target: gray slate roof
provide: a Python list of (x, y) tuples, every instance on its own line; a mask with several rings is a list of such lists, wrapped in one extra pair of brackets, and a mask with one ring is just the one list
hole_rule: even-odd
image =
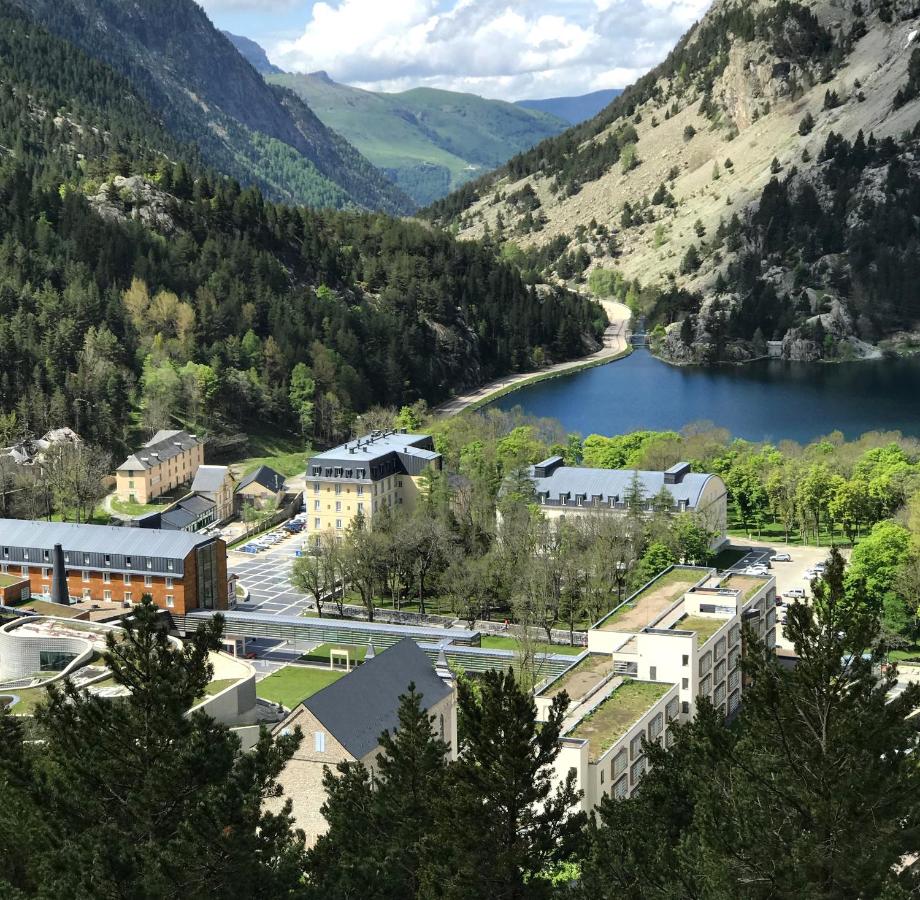
[(384, 730), (395, 731), (398, 725), (399, 697), (407, 692), (410, 683), (414, 683), (416, 691), (423, 696), (422, 707), (428, 710), (452, 691), (437, 674), (427, 656), (411, 638), (405, 638), (364, 663), (350, 673), (302, 702), (355, 759), (361, 759), (379, 746), (379, 737)]
[(532, 477), (536, 493), (548, 492), (550, 502), (559, 502), (560, 495), (568, 492), (573, 503), (577, 494), (584, 494), (589, 502), (593, 496), (601, 495), (605, 504), (611, 496), (623, 501), (634, 476), (638, 475), (645, 499), (651, 499), (665, 487), (676, 502), (686, 500), (690, 509), (697, 507), (703, 489), (708, 481), (717, 476), (701, 473), (687, 473), (678, 484), (665, 484), (664, 471), (616, 470), (560, 466), (550, 476), (541, 478)]
[(221, 488), (229, 471), (228, 466), (200, 465), (197, 470), (190, 489), (192, 492), (213, 493), (218, 492)]
[(24, 520), (0, 519), (0, 545), (50, 550), (59, 542), (66, 552), (89, 553), (183, 559), (197, 546), (207, 543), (214, 538), (178, 531), (163, 531), (138, 528)]
[(162, 430), (156, 433), (154, 437), (119, 466), (119, 470), (128, 470), (133, 471), (149, 469), (201, 444), (197, 438), (187, 432), (175, 430), (170, 431)]
[(277, 493), (285, 489), (285, 478), (278, 472), (266, 465), (261, 465), (254, 471), (242, 479), (237, 486), (238, 491), (254, 483), (257, 483), (269, 490)]
[(391, 433), (387, 432), (363, 437), (346, 443), (313, 456), (307, 464), (314, 464), (350, 466), (362, 465), (382, 459), (393, 453), (416, 455), (428, 461), (438, 458), (439, 454), (427, 448), (431, 445), (431, 436), (423, 434), (410, 434), (395, 432)]

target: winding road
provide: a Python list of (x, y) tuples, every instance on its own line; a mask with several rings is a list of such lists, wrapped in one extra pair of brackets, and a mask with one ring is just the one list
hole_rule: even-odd
[(472, 392), (461, 395), (436, 407), (433, 411), (437, 416), (449, 416), (457, 414), (471, 405), (483, 402), (515, 385), (528, 381), (536, 376), (548, 377), (581, 368), (588, 364), (598, 363), (618, 356), (628, 349), (628, 325), (631, 313), (627, 306), (617, 301), (604, 300), (600, 301), (607, 314), (610, 323), (603, 336), (603, 348), (588, 356), (556, 364), (547, 368), (505, 377), (489, 382)]

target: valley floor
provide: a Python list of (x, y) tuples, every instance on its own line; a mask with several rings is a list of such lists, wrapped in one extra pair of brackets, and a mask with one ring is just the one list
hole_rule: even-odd
[(482, 386), (476, 390), (459, 396), (438, 406), (434, 411), (439, 416), (454, 415), (470, 407), (478, 406), (531, 382), (561, 375), (590, 366), (611, 362), (629, 350), (628, 327), (631, 312), (627, 306), (617, 301), (601, 300), (610, 324), (604, 334), (602, 349), (588, 356), (564, 362), (533, 372), (522, 373), (497, 379)]

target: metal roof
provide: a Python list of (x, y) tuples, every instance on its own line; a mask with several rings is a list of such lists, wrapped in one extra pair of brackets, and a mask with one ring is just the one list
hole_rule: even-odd
[(337, 464), (345, 466), (353, 466), (379, 460), (395, 453), (425, 454), (428, 460), (436, 458), (440, 455), (429, 449), (432, 444), (432, 436), (423, 434), (409, 434), (397, 432), (380, 432), (359, 438), (313, 456), (307, 464)]
[(436, 673), (426, 653), (411, 638), (406, 638), (366, 661), (347, 675), (303, 701), (303, 705), (315, 716), (355, 759), (361, 759), (376, 748), (382, 731), (395, 731), (398, 725), (399, 697), (407, 693), (411, 682), (422, 697), (422, 707), (428, 710), (451, 693), (451, 689)]
[(602, 496), (605, 502), (614, 496), (622, 502), (630, 489), (633, 478), (637, 476), (645, 499), (651, 499), (664, 488), (671, 494), (675, 502), (686, 500), (689, 508), (695, 508), (707, 483), (718, 476), (701, 473), (687, 473), (676, 483), (666, 483), (663, 471), (617, 470), (560, 466), (547, 477), (535, 477), (531, 468), (531, 476), (537, 493), (548, 492), (550, 502), (557, 502), (561, 495), (568, 494), (573, 501), (577, 495), (583, 495), (589, 500), (595, 496)]
[(190, 489), (193, 492), (202, 492), (211, 493), (219, 491), (223, 485), (229, 472), (228, 466), (200, 465), (197, 470)]
[(24, 520), (0, 519), (0, 545), (52, 550), (55, 544), (60, 543), (66, 552), (93, 553), (183, 559), (198, 546), (208, 543), (215, 538), (178, 531), (169, 531), (138, 528)]

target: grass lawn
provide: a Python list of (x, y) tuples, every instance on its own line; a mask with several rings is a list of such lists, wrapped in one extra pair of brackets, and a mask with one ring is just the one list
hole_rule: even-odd
[(143, 504), (131, 501), (124, 501), (117, 498), (113, 497), (111, 501), (112, 510), (123, 515), (135, 517), (142, 516), (161, 511), (169, 504)]
[(229, 678), (224, 679), (214, 679), (207, 685), (204, 692), (204, 696), (213, 696), (231, 685), (236, 683), (241, 679)]
[(363, 663), (367, 651), (366, 647), (338, 645), (328, 643), (320, 645), (301, 657), (301, 661), (318, 665), (324, 665), (328, 667), (330, 658), (330, 650), (335, 649), (348, 650), (350, 657), (350, 662), (353, 664), (356, 660)]
[[(727, 532), (730, 537), (745, 539), (753, 539), (776, 543), (786, 543), (786, 533), (781, 524), (769, 522), (763, 524), (759, 531), (752, 523), (751, 529), (745, 529), (737, 519), (732, 518), (729, 522)], [(820, 545), (829, 547), (835, 543), (841, 547), (851, 547), (851, 543), (841, 528), (835, 528), (833, 532), (823, 526), (819, 534)], [(789, 533), (789, 544), (795, 546), (813, 546), (814, 534), (809, 534), (808, 540), (803, 542), (798, 528), (793, 528)]]
[(304, 473), (309, 451), (300, 437), (283, 433), (262, 433), (249, 435), (248, 449), (252, 455), (232, 463), (234, 470), (243, 475), (249, 474), (262, 465), (267, 465), (284, 476), (289, 477)]
[[(503, 636), (483, 635), (481, 639), (481, 647), (488, 649), (498, 649), (515, 651), (519, 650), (519, 643), (516, 637), (508, 636)], [(574, 656), (583, 652), (587, 648), (580, 646), (575, 646), (555, 644), (550, 644), (540, 641), (535, 641), (534, 648), (537, 652), (570, 655)]]
[(670, 689), (672, 685), (652, 682), (626, 681), (618, 688), (570, 733), (571, 737), (589, 740), (590, 757), (596, 760), (618, 740), (647, 711)]
[(19, 576), (13, 576), (6, 574), (0, 574), (0, 588), (6, 588), (18, 583), (29, 580)]
[(256, 683), (256, 693), (260, 698), (279, 703), (291, 710), (303, 700), (342, 677), (344, 671), (293, 666), (286, 666)]
[(696, 632), (696, 638), (697, 646), (703, 645), (718, 629), (724, 625), (726, 620), (711, 617), (687, 615), (676, 623), (673, 628), (680, 630)]
[(888, 660), (891, 662), (897, 662), (908, 661), (920, 663), (920, 645), (917, 645), (904, 649), (888, 651)]
[(14, 715), (21, 716), (32, 716), (36, 708), (48, 695), (47, 691), (43, 686), (23, 689), (12, 689), (3, 696), (16, 695), (20, 701), (10, 708), (10, 712)]

